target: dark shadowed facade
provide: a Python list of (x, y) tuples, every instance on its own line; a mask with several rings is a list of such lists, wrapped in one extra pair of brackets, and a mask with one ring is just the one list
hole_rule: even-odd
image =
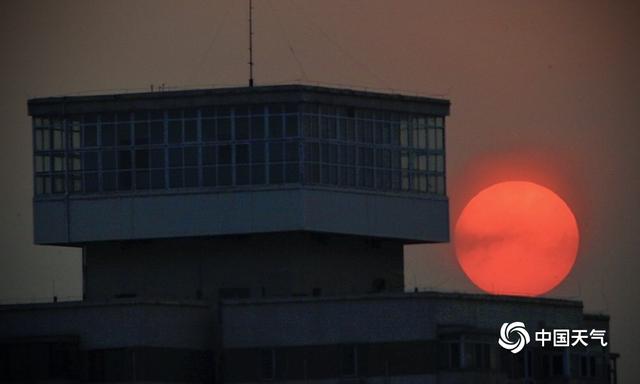
[(0, 381), (215, 382), (253, 383), (264, 381), (317, 382), (538, 383), (608, 383), (613, 373), (608, 348), (553, 349), (529, 347), (517, 356), (499, 348), (496, 341), (501, 323), (521, 320), (532, 326), (608, 329), (608, 316), (583, 314), (581, 302), (572, 301), (404, 291), (403, 244), (448, 242), (449, 219), (445, 177), (445, 117), (450, 113), (448, 100), (330, 88), (295, 85), (36, 99), (28, 101), (33, 122), (34, 176), (34, 237), (37, 244), (74, 246), (83, 248), (84, 299), (80, 302), (0, 306)]

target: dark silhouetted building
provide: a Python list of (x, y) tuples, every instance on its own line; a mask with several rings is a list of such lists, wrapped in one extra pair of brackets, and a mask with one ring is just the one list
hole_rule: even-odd
[(29, 113), (33, 119), (34, 180), (34, 236), (36, 244), (80, 247), (83, 252), (83, 301), (0, 306), (0, 381), (169, 382), (206, 382), (253, 383), (268, 381), (299, 383), (607, 383), (611, 373), (609, 347), (558, 349), (528, 347), (515, 355), (497, 346), (497, 335), (502, 322), (522, 321), (533, 327), (609, 329), (606, 315), (584, 315), (580, 301), (429, 292), (404, 293), (403, 245), (449, 241), (449, 221), (445, 171), (445, 121), (450, 105), (448, 100), (312, 86), (290, 85), (35, 99), (29, 101)]

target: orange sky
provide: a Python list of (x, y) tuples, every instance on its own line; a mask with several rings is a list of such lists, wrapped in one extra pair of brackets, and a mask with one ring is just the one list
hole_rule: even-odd
[[(495, 182), (512, 179), (535, 181), (559, 193), (574, 210), (582, 234), (576, 265), (566, 281), (549, 295), (584, 299), (586, 310), (601, 310), (612, 314), (612, 346), (622, 354), (621, 367), (624, 382), (640, 375), (640, 365), (630, 363), (640, 352), (640, 310), (635, 293), (640, 291), (640, 251), (640, 199), (639, 151), (640, 91), (640, 6), (631, 2), (530, 2), (492, 1), (484, 2), (349, 0), (257, 0), (256, 6), (256, 84), (302, 80), (414, 91), (448, 97), (453, 103), (447, 130), (447, 168), (452, 224), (472, 195)], [(94, 90), (148, 88), (150, 84), (184, 85), (239, 84), (246, 82), (246, 6), (242, 1), (165, 1), (161, 0), (97, 2), (50, 0), (0, 2), (0, 85), (2, 204), (0, 227), (0, 302), (50, 298), (53, 289), (59, 297), (79, 297), (81, 288), (79, 252), (62, 248), (32, 246), (31, 220), (31, 133), (26, 111), (26, 98)], [(407, 247), (406, 286), (477, 292), (454, 260), (451, 245)]]

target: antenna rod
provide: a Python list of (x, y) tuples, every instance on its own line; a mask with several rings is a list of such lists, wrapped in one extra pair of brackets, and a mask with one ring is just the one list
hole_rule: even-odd
[(254, 87), (253, 68), (253, 23), (252, 12), (253, 14), (252, 0), (249, 0), (249, 51), (250, 55), (249, 62), (249, 87)]

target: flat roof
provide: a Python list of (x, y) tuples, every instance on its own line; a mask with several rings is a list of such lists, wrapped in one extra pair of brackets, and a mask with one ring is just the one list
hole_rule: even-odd
[(97, 112), (110, 112), (136, 110), (147, 110), (173, 108), (195, 108), (203, 106), (241, 104), (291, 102), (314, 102), (333, 105), (340, 105), (363, 108), (381, 109), (400, 112), (423, 113), (445, 116), (449, 115), (450, 101), (446, 99), (384, 92), (299, 84), (289, 84), (287, 85), (269, 85), (250, 87), (235, 87), (181, 90), (164, 90), (151, 92), (121, 93), (85, 96), (66, 96), (34, 98), (28, 100), (28, 113), (32, 116), (57, 116)]
[(452, 300), (509, 303), (566, 307), (576, 307), (583, 308), (582, 301), (554, 298), (532, 297), (501, 295), (497, 295), (478, 293), (445, 292), (435, 291), (424, 291), (421, 292), (383, 293), (371, 294), (328, 296), (303, 296), (283, 297), (236, 299), (230, 299), (222, 300), (222, 305), (262, 305), (288, 303), (305, 303), (317, 301), (334, 302), (346, 301), (389, 300), (418, 299), (437, 300)]

